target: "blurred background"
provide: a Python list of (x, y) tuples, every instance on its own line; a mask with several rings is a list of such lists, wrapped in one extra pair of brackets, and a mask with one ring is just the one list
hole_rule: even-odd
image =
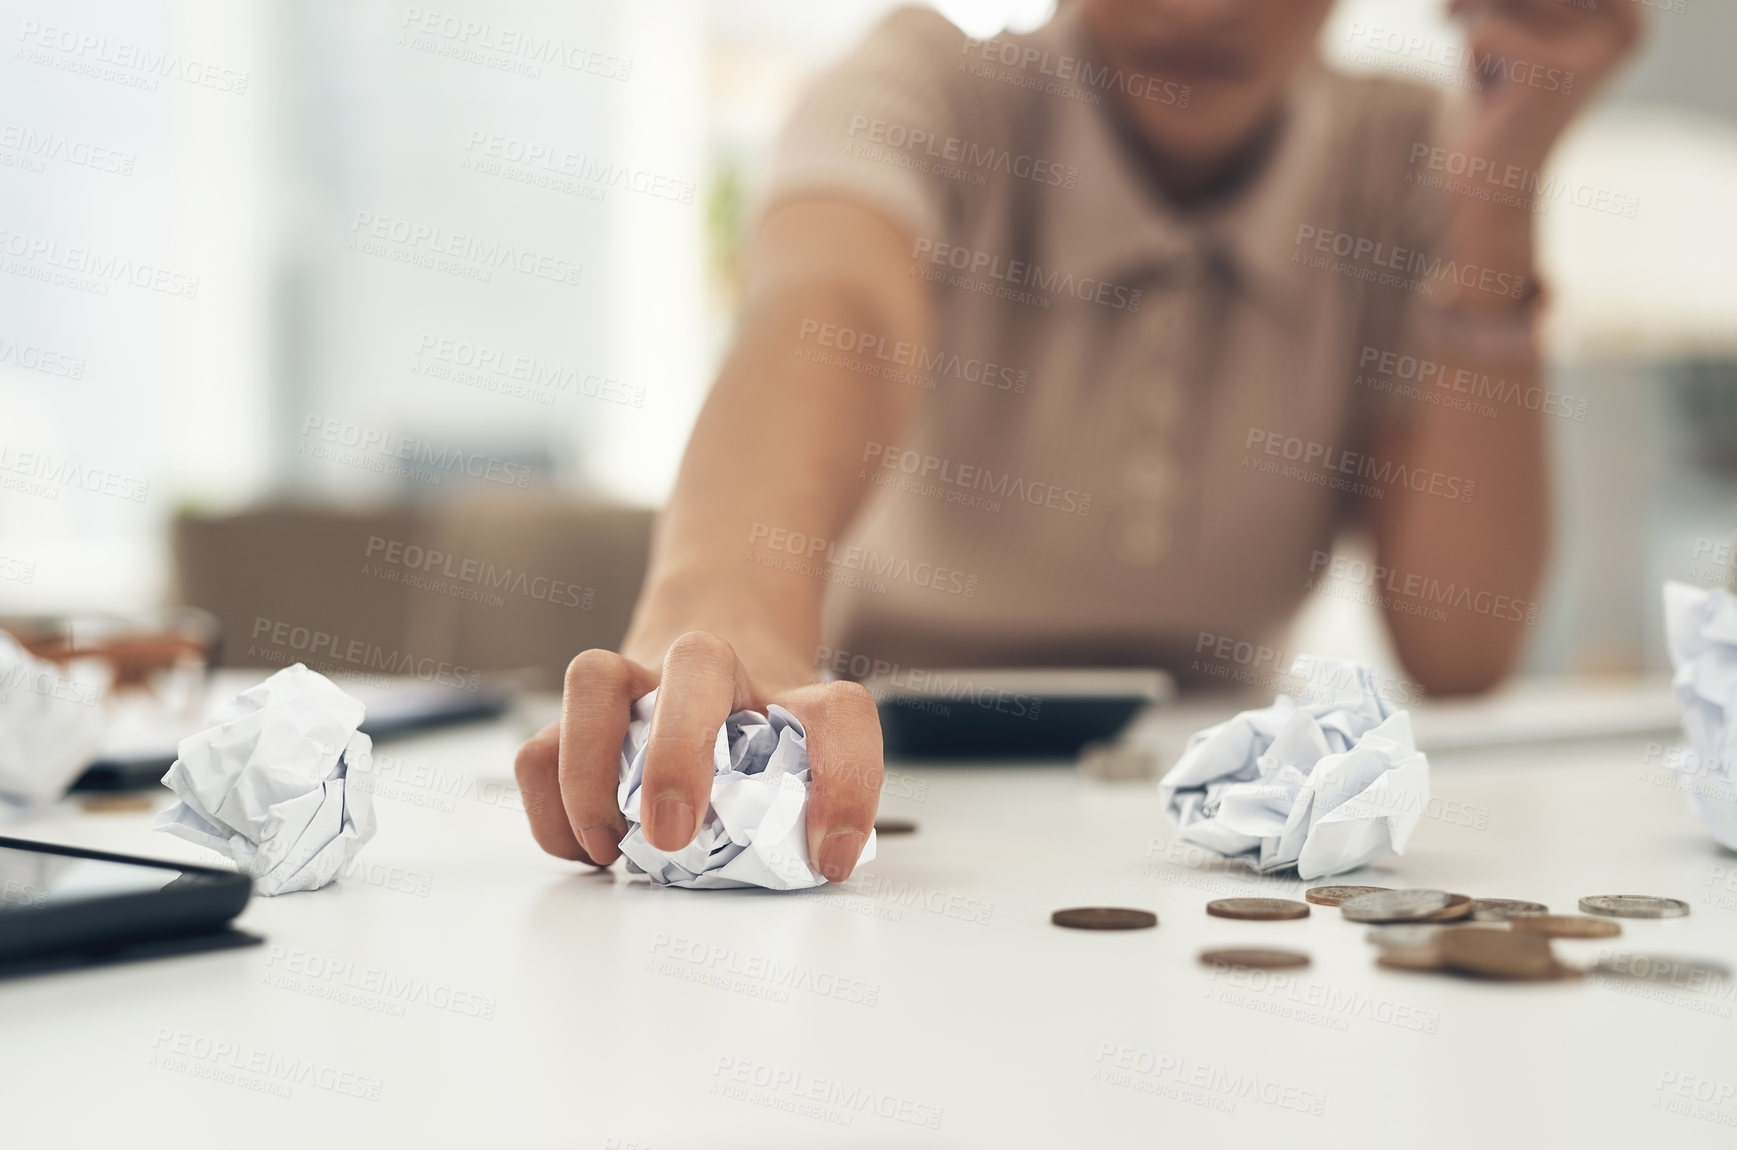
[[(223, 621), (225, 662), (253, 665), (308, 653), (299, 628), (480, 672), (515, 669), (546, 685), (577, 650), (619, 639), (641, 575), (650, 516), (668, 490), (690, 425), (730, 336), (740, 301), (742, 239), (776, 132), (809, 80), (895, 5), (888, 0), (663, 0), (392, 3), (384, 0), (8, 0), (0, 20), (0, 614), (131, 611), (191, 603)], [(1651, 28), (1641, 57), (1557, 153), (1541, 230), (1551, 290), (1551, 387), (1584, 401), (1584, 419), (1556, 420), (1560, 536), (1549, 591), (1528, 657), (1529, 674), (1629, 675), (1663, 669), (1658, 585), (1666, 577), (1729, 586), (1737, 517), (1737, 77), (1726, 58), (1737, 37), (1737, 6), (1718, 0), (1649, 0)], [(1342, 0), (1320, 44), (1327, 59), (1350, 70), (1392, 69), (1451, 85), (1453, 70), (1365, 47), (1371, 25), (1448, 46), (1458, 39), (1440, 0)], [(1323, 595), (1305, 613), (1292, 646), (1391, 664), (1371, 608)], [(936, 0), (934, 5), (972, 36), (1027, 29), (1048, 18), (1054, 0)]]

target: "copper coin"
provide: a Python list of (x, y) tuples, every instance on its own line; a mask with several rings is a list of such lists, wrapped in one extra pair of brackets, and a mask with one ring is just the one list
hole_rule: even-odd
[(1309, 903), (1336, 907), (1346, 900), (1360, 895), (1387, 891), (1392, 888), (1373, 886), (1330, 885), (1311, 888), (1305, 892), (1305, 898)]
[(1472, 913), (1474, 900), (1469, 896), (1461, 894), (1449, 894), (1450, 901), (1448, 905), (1428, 915), (1421, 921), (1434, 922), (1454, 921), (1468, 918)]
[(1567, 915), (1524, 915), (1510, 921), (1510, 930), (1541, 935), (1548, 938), (1589, 939), (1614, 937), (1622, 933), (1620, 925), (1607, 919)]
[(1434, 943), (1444, 966), (1450, 969), (1494, 979), (1544, 979), (1554, 977), (1558, 966), (1548, 938), (1536, 933), (1480, 929), (1451, 928), (1443, 931)]
[(1544, 904), (1522, 900), (1477, 898), (1473, 900), (1470, 916), (1473, 921), (1484, 922), (1505, 922), (1524, 915), (1549, 914), (1549, 908)]
[(1579, 900), (1579, 908), (1582, 912), (1609, 916), (1652, 919), (1681, 917), (1690, 914), (1689, 904), (1679, 899), (1651, 896), (1627, 895), (1587, 896)]
[(882, 819), (876, 821), (873, 828), (877, 835), (898, 835), (915, 833), (918, 825), (913, 821), (905, 819)]
[(1212, 966), (1230, 966), (1263, 969), (1282, 969), (1309, 966), (1311, 959), (1306, 953), (1292, 950), (1268, 948), (1228, 948), (1200, 952), (1199, 960), (1202, 964)]
[(1052, 913), (1051, 920), (1054, 925), (1075, 929), (1104, 931), (1145, 929), (1157, 926), (1158, 919), (1154, 913), (1139, 909), (1104, 907), (1083, 907), (1058, 910)]
[(1310, 909), (1306, 903), (1286, 899), (1251, 897), (1219, 899), (1208, 903), (1205, 909), (1209, 915), (1240, 920), (1288, 920), (1309, 917)]
[(1432, 943), (1427, 945), (1388, 948), (1381, 950), (1376, 959), (1377, 965), (1385, 968), (1413, 972), (1441, 970), (1442, 962), (1438, 948)]

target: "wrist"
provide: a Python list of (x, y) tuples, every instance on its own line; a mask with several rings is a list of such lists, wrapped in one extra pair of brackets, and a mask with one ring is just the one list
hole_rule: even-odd
[(1442, 235), (1441, 254), (1455, 262), (1494, 270), (1512, 279), (1535, 279), (1535, 236), (1534, 213), (1527, 207), (1474, 200), (1460, 200), (1449, 212)]
[(715, 572), (708, 578), (687, 578), (671, 573), (648, 578), (621, 648), (622, 655), (652, 669), (659, 668), (670, 645), (683, 633), (703, 631), (718, 635), (730, 643), (758, 692), (772, 694), (817, 681), (815, 666), (819, 626), (818, 597), (785, 595), (782, 600), (769, 598), (758, 588), (722, 585)]

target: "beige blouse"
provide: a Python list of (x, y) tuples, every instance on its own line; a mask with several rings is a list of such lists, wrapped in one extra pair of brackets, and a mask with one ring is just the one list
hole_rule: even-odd
[(817, 353), (920, 395), (919, 413), (898, 444), (864, 443), (861, 477), (870, 496), (846, 546), (829, 549), (828, 643), (837, 650), (907, 666), (1143, 663), (1188, 673), (1205, 635), (1268, 643), (1299, 605), (1338, 525), (1371, 505), (1371, 427), (1417, 407), (1384, 391), (1412, 304), (1431, 290), (1423, 260), (1431, 230), (1411, 164), (1434, 136), (1439, 101), (1429, 89), (1392, 79), (1343, 77), (1313, 65), (1293, 89), (1282, 135), (1262, 169), (1235, 201), (1192, 215), (1175, 211), (1136, 169), (1108, 116), (1124, 88), (1143, 99), (1186, 101), (1185, 87), (1081, 64), (1079, 4), (1034, 33), (977, 43), (928, 10), (898, 11), (808, 93), (782, 138), (767, 201), (816, 193), (856, 197), (906, 227), (912, 240), (911, 273), (931, 284), (935, 346), (899, 349), (869, 334), (806, 325), (800, 338)]

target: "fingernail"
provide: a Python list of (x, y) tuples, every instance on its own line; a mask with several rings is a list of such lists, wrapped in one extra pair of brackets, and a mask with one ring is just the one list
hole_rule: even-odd
[(683, 798), (669, 797), (658, 800), (654, 805), (652, 825), (658, 839), (663, 840), (657, 844), (661, 849), (670, 850), (680, 849), (691, 843), (696, 829), (696, 820), (693, 806)]
[(838, 882), (848, 877), (866, 842), (866, 836), (861, 833), (852, 831), (837, 831), (827, 835), (821, 845), (819, 862), (821, 874), (829, 881)]

